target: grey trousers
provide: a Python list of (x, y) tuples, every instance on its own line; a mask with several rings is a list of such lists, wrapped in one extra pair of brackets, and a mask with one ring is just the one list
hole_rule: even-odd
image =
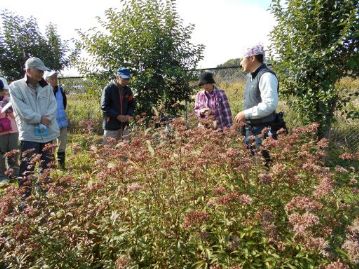
[(57, 151), (60, 152), (64, 152), (66, 151), (67, 139), (67, 127), (63, 128), (60, 128), (60, 135), (57, 139), (58, 149)]
[(104, 130), (104, 132), (103, 143), (106, 144), (108, 138), (113, 138), (117, 140), (121, 140), (128, 141), (130, 137), (130, 135), (129, 131), (127, 127), (125, 127), (125, 128), (117, 130)]

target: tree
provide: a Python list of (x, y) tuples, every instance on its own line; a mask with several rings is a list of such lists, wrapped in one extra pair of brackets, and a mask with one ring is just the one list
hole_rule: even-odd
[(22, 77), (24, 72), (23, 70), (26, 59), (33, 56), (41, 58), (48, 67), (55, 70), (60, 70), (69, 65), (69, 56), (65, 56), (69, 50), (67, 42), (62, 40), (58, 34), (55, 26), (51, 24), (46, 28), (46, 35), (43, 35), (40, 31), (36, 19), (33, 17), (26, 19), (20, 16), (15, 15), (6, 10), (1, 13), (3, 23), (0, 29), (0, 72), (11, 81)]
[(65, 67), (69, 66), (71, 57), (73, 57), (73, 54), (75, 54), (78, 52), (72, 51), (69, 55), (70, 50), (68, 45), (68, 41), (62, 41), (60, 36), (57, 32), (57, 27), (53, 24), (49, 24), (46, 28), (46, 34), (47, 44), (50, 49), (46, 54), (42, 56), (45, 62), (49, 63), (50, 68), (56, 70), (60, 70)]
[(194, 25), (184, 26), (176, 11), (175, 0), (123, 0), (123, 10), (110, 9), (106, 10), (105, 20), (99, 19), (100, 26), (86, 32), (79, 32), (81, 41), (81, 48), (87, 51), (91, 57), (78, 62), (79, 71), (88, 75), (94, 74), (106, 80), (110, 78), (120, 66), (126, 66), (133, 72), (132, 87), (136, 93), (137, 107), (138, 112), (145, 112), (151, 115), (152, 108), (162, 104), (167, 112), (175, 113), (180, 106), (173, 106), (181, 101), (189, 99), (192, 91), (188, 84), (192, 74), (186, 70), (193, 69), (202, 58), (203, 45), (194, 45), (189, 42)]
[(358, 35), (358, 0), (294, 0), (288, 1), (272, 0), (271, 11), (277, 20), (277, 24), (271, 34), (273, 54), (277, 57), (275, 65), (281, 79), (281, 93), (295, 98), (289, 99), (297, 110), (304, 123), (316, 121), (320, 123), (319, 136), (326, 136), (332, 122), (334, 113), (338, 103), (339, 95), (335, 88), (335, 82), (347, 75), (358, 75), (359, 60), (358, 55), (359, 40)]

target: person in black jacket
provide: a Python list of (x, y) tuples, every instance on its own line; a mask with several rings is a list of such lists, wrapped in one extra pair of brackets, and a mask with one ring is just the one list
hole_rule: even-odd
[(115, 80), (110, 82), (103, 90), (101, 100), (101, 108), (103, 112), (104, 120), (103, 118), (104, 140), (105, 144), (108, 138), (112, 138), (119, 139), (128, 140), (129, 136), (128, 126), (129, 122), (133, 118), (135, 106), (135, 102), (132, 91), (128, 86), (131, 76), (130, 69), (122, 67), (118, 69)]

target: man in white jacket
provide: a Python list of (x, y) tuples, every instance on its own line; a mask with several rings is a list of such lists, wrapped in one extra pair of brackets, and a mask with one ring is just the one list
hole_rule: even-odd
[(25, 63), (25, 77), (10, 84), (10, 95), (12, 104), (15, 114), (15, 119), (19, 131), (20, 149), (22, 154), (19, 175), (19, 186), (24, 188), (24, 193), (25, 197), (29, 196), (31, 192), (31, 181), (28, 176), (34, 169), (31, 159), (39, 153), (41, 157), (40, 167), (42, 171), (49, 167), (54, 158), (52, 149), (49, 150), (45, 148), (45, 144), (52, 143), (59, 135), (59, 130), (56, 119), (56, 114), (57, 108), (56, 101), (51, 86), (47, 84), (43, 77), (44, 71), (49, 70), (39, 58), (31, 57)]
[[(268, 136), (277, 137), (277, 130), (276, 124), (278, 117), (276, 111), (278, 104), (278, 98), (279, 84), (276, 74), (264, 64), (264, 57), (265, 53), (262, 45), (258, 44), (258, 45), (248, 48), (244, 54), (240, 64), (241, 64), (243, 71), (249, 73), (244, 93), (244, 110), (238, 113), (235, 118), (235, 122), (239, 124), (242, 123), (246, 126), (242, 129), (245, 138), (245, 142), (252, 151), (259, 148), (262, 142), (262, 139), (260, 135), (265, 128), (268, 128), (268, 131), (264, 133), (264, 139)], [(269, 167), (271, 161), (268, 150), (261, 150), (262, 156), (264, 157), (266, 166)], [(253, 148), (250, 137), (255, 136), (255, 146)]]

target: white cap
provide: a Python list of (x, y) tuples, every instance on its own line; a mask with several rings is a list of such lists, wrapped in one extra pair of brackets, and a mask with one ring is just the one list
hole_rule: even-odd
[(49, 70), (51, 71), (45, 71), (44, 74), (44, 79), (46, 80), (52, 76), (56, 74), (57, 74), (57, 72), (53, 70)]
[(2, 77), (0, 77), (0, 78), (4, 85), (4, 89), (5, 89), (9, 90), (9, 86), (6, 79)]

